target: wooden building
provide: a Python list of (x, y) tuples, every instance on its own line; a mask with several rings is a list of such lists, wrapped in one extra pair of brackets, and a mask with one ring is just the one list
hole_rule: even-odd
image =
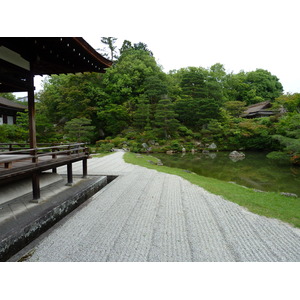
[(24, 112), (27, 108), (27, 106), (17, 103), (2, 97), (0, 97), (0, 125), (5, 124), (16, 124), (17, 114), (17, 112)]
[(44, 75), (85, 72), (100, 72), (104, 73), (106, 68), (112, 65), (112, 62), (103, 57), (86, 42), (83, 38), (75, 37), (49, 37), (45, 38), (25, 37), (16, 38), (12, 37), (0, 37), (0, 92), (28, 92), (28, 103), (30, 135), (30, 145), (32, 148), (36, 147), (35, 116), (34, 93), (34, 84), (33, 79), (35, 75)]
[[(83, 176), (87, 176), (87, 162), (88, 154), (85, 147), (78, 145), (66, 145), (54, 148), (47, 148), (46, 151), (50, 150), (53, 152), (42, 153), (46, 148), (37, 148), (35, 123), (34, 78), (35, 75), (45, 75), (87, 72), (97, 72), (104, 73), (106, 68), (110, 67), (113, 63), (101, 55), (86, 42), (82, 37), (0, 37), (0, 93), (11, 92), (27, 92), (28, 98), (29, 130), (30, 142), (29, 149), (22, 151), (13, 151), (0, 153), (0, 165), (5, 166), (0, 171), (0, 184), (10, 180), (17, 180), (21, 177), (28, 176), (32, 176), (33, 198), (40, 199), (39, 175), (41, 172), (50, 169), (54, 170), (61, 165), (67, 165), (68, 169), (68, 183), (72, 184), (72, 162), (82, 160), (83, 164)], [(27, 164), (20, 165), (20, 159)]]
[(246, 118), (253, 118), (266, 117), (279, 114), (282, 111), (278, 110), (272, 110), (271, 107), (272, 106), (270, 101), (266, 101), (258, 103), (248, 106), (241, 116), (241, 117)]

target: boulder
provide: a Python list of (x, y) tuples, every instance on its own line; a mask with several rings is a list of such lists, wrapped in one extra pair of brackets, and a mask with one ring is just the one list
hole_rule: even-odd
[(229, 155), (229, 157), (245, 157), (245, 154), (241, 152), (236, 151), (232, 151)]
[(159, 166), (163, 166), (163, 164), (161, 160), (158, 160), (157, 165)]
[(211, 146), (210, 144), (208, 148), (211, 149), (216, 149), (217, 147), (215, 143), (212, 143)]

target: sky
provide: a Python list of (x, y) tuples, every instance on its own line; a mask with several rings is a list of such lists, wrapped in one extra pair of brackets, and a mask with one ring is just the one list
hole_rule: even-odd
[[(118, 38), (118, 47), (126, 39), (134, 43), (141, 42), (147, 44), (164, 71), (191, 66), (208, 68), (217, 62), (223, 64), (227, 72), (251, 71), (261, 68), (267, 70), (278, 77), (284, 88), (285, 93), (291, 93), (300, 92), (300, 62), (299, 58), (300, 48), (298, 12), (299, 2), (295, 0), (258, 0), (210, 0), (160, 1), (154, 0), (150, 2), (132, 0), (94, 1), (86, 0), (84, 7), (81, 1), (52, 1), (53, 5), (47, 7), (47, 16), (42, 12), (40, 2), (34, 0), (29, 2), (36, 3), (35, 12), (32, 19), (28, 18), (18, 29), (12, 29), (12, 35), (49, 36), (81, 36), (95, 48), (102, 48), (100, 38), (104, 36), (112, 36)], [(26, 8), (25, 1), (20, 1), (20, 11), (15, 13), (23, 16), (22, 10)], [(9, 33), (11, 29), (1, 28), (1, 33)], [(9, 7), (8, 11), (14, 9), (14, 4), (4, 4)], [(5, 15), (3, 22), (11, 20), (9, 15)], [(37, 79), (36, 84), (39, 91), (41, 80)]]

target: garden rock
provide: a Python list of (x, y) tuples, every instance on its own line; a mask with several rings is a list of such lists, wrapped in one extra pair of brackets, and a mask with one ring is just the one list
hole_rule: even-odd
[(161, 160), (158, 160), (157, 165), (159, 166), (163, 166), (163, 164)]
[(229, 155), (231, 157), (245, 157), (245, 154), (241, 152), (236, 151), (232, 151)]
[(217, 147), (215, 143), (213, 143), (207, 148), (212, 149), (216, 149)]
[(293, 193), (291, 193), (281, 192), (280, 194), (284, 196), (293, 197), (298, 197), (298, 195)]

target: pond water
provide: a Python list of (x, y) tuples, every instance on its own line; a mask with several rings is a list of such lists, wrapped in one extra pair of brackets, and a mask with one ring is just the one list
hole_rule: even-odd
[(160, 158), (164, 165), (191, 171), (197, 174), (218, 179), (229, 182), (235, 182), (237, 184), (264, 191), (269, 191), (295, 193), (300, 197), (300, 168), (289, 165), (291, 164), (279, 163), (265, 157), (267, 153), (257, 152), (245, 152), (246, 156), (243, 160), (233, 161), (229, 156), (229, 152), (211, 152), (208, 154), (197, 153), (193, 154), (189, 153), (183, 154), (174, 154), (170, 155), (166, 154), (154, 154), (153, 156)]

